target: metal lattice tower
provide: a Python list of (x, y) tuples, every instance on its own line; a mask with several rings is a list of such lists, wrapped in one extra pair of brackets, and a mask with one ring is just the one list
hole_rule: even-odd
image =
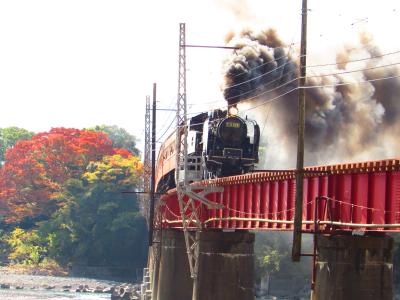
[(182, 136), (187, 136), (188, 129), (187, 126), (187, 113), (186, 90), (186, 59), (185, 36), (185, 23), (180, 23), (179, 48), (179, 64), (178, 87), (176, 118), (177, 131), (176, 140), (177, 157), (176, 161), (175, 178), (178, 187), (186, 184), (185, 172), (187, 168), (187, 160), (185, 159), (187, 156), (187, 140), (182, 138)]
[(148, 220), (149, 216), (149, 204), (150, 200), (149, 197), (151, 181), (151, 126), (150, 96), (146, 96), (146, 100), (145, 123), (145, 133), (144, 156), (143, 179), (143, 190), (146, 194), (142, 198), (142, 207), (145, 218)]
[(178, 88), (177, 107), (176, 116), (177, 124), (176, 145), (176, 159), (175, 178), (177, 189), (178, 200), (182, 219), (186, 246), (188, 255), (190, 271), (192, 278), (196, 279), (197, 275), (198, 248), (197, 245), (196, 235), (188, 231), (188, 228), (192, 220), (198, 221), (194, 201), (189, 198), (186, 204), (184, 201), (185, 191), (187, 184), (186, 172), (187, 168), (187, 135), (188, 131), (187, 122), (186, 80), (186, 59), (185, 36), (185, 24), (180, 22), (179, 45), (179, 67)]
[(145, 134), (144, 155), (144, 173), (143, 188), (144, 192), (148, 193), (150, 191), (151, 165), (151, 134), (150, 129), (151, 125), (150, 106), (150, 96), (146, 96), (146, 101), (145, 122)]
[(203, 225), (200, 220), (198, 210), (200, 206), (195, 200), (211, 208), (219, 208), (220, 205), (212, 202), (205, 198), (205, 195), (211, 192), (221, 191), (221, 188), (215, 187), (206, 188), (202, 186), (189, 185), (187, 176), (188, 172), (188, 156), (187, 145), (188, 127), (187, 112), (186, 89), (186, 56), (185, 33), (185, 24), (180, 22), (179, 49), (179, 66), (178, 89), (177, 107), (176, 116), (177, 123), (176, 146), (176, 161), (175, 176), (179, 206), (181, 215), (186, 246), (189, 262), (190, 272), (193, 279), (193, 291), (194, 299), (197, 299), (197, 284), (199, 249), (199, 235)]

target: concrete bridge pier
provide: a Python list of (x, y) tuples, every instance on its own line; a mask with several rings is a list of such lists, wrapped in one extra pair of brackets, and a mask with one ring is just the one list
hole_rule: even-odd
[(197, 294), (193, 292), (193, 280), (190, 275), (189, 265), (186, 251), (183, 230), (165, 229), (163, 233), (160, 264), (158, 272), (158, 279), (153, 279), (158, 285), (153, 287), (153, 300), (250, 300), (254, 300), (254, 234), (246, 231), (227, 232), (217, 231), (204, 231), (199, 233), (199, 266), (197, 284)]
[(154, 287), (158, 287), (159, 271), (159, 262), (157, 259), (157, 251), (156, 247), (159, 246), (154, 244), (153, 245), (149, 247), (148, 258), (148, 264), (147, 266), (149, 271), (150, 283), (150, 288), (152, 296), (153, 299), (157, 299), (157, 295), (158, 289)]
[(254, 300), (254, 245), (255, 235), (246, 231), (225, 232), (221, 231), (204, 231), (200, 233), (200, 244), (198, 282), (198, 295), (193, 297), (193, 300)]
[(317, 248), (318, 254), (316, 264), (316, 277), (315, 288), (310, 299), (315, 300), (351, 300), (355, 299), (372, 300), (393, 300), (393, 239), (383, 233), (379, 234), (362, 236), (342, 235), (320, 235), (317, 239)]
[(158, 274), (158, 278), (154, 278), (153, 294), (153, 300), (163, 300), (192, 299), (193, 281), (190, 275), (190, 272), (183, 231), (172, 229), (163, 229), (163, 235), (161, 247), (161, 253)]

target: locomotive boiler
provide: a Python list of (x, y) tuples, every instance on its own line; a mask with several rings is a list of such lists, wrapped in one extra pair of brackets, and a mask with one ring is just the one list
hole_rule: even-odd
[[(238, 116), (238, 111), (235, 106), (231, 106), (228, 110), (214, 110), (208, 113), (202, 113), (191, 118), (188, 121), (187, 148), (188, 146), (187, 167), (185, 175), (188, 182), (204, 179), (208, 179), (243, 174), (248, 172), (253, 169), (258, 160), (258, 153), (260, 134), (259, 126), (255, 120), (249, 120), (247, 117), (243, 118)], [(159, 152), (156, 169), (156, 186), (158, 192), (164, 192), (176, 186), (175, 179), (176, 155), (175, 143), (176, 141), (176, 132), (173, 132), (165, 141), (161, 146)]]

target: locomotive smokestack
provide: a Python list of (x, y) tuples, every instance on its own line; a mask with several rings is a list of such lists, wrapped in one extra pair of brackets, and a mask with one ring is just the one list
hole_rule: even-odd
[(238, 107), (237, 109), (237, 105), (230, 105), (232, 106), (228, 106), (228, 115), (231, 116), (237, 116), (239, 112)]
[[(310, 165), (348, 161), (389, 158), (398, 155), (400, 148), (397, 138), (400, 133), (400, 107), (399, 103), (400, 91), (400, 68), (396, 65), (390, 64), (394, 57), (383, 55), (369, 34), (362, 34), (358, 45), (344, 47), (336, 56), (336, 65), (309, 69), (307, 81), (306, 118), (305, 164)], [(266, 164), (259, 168), (294, 167), (297, 132), (297, 91), (298, 65), (291, 56), (292, 49), (281, 41), (273, 29), (257, 34), (247, 30), (236, 36), (230, 35), (229, 45), (241, 47), (227, 59), (224, 66), (225, 74), (224, 96), (229, 105), (236, 104), (240, 106), (240, 111), (259, 121), (262, 132), (261, 144), (265, 147)], [(276, 99), (269, 105), (264, 105), (265, 101)]]

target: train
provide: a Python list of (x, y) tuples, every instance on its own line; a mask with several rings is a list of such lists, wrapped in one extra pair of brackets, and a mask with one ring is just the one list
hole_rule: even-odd
[[(194, 116), (188, 120), (187, 147), (187, 168), (185, 174), (187, 182), (191, 182), (204, 179), (209, 179), (242, 174), (246, 173), (254, 169), (256, 163), (258, 163), (258, 156), (260, 136), (260, 128), (256, 121), (248, 119), (247, 116), (243, 118), (238, 115), (238, 110), (236, 106), (230, 106), (227, 110), (217, 109), (210, 112), (202, 113)], [(158, 193), (163, 193), (172, 188), (176, 187), (175, 177), (176, 159), (176, 130), (160, 145), (156, 167), (155, 186)]]

